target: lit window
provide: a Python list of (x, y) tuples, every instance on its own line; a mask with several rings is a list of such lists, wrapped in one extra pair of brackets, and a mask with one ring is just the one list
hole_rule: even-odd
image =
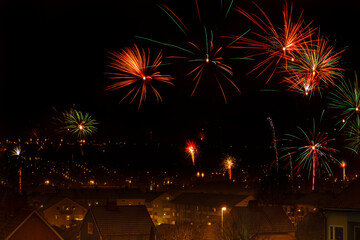
[(59, 218), (59, 216), (57, 215), (55, 215), (55, 220), (58, 220)]
[(89, 222), (88, 225), (88, 234), (93, 234), (93, 223)]
[(71, 220), (70, 219), (70, 215), (67, 215), (66, 218), (67, 221)]
[(329, 229), (329, 239), (332, 240), (341, 240), (345, 239), (343, 237), (344, 234), (343, 233), (343, 227), (341, 226), (330, 226)]

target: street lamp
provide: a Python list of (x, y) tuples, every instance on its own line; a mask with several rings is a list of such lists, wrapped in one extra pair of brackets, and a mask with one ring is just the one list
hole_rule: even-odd
[(226, 207), (222, 207), (221, 210), (221, 233), (223, 233), (223, 227), (224, 229), (223, 222), (223, 215), (225, 210), (226, 212)]

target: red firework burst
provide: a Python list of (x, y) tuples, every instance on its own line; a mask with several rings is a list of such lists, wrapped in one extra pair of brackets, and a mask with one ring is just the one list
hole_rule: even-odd
[(293, 53), (293, 61), (289, 62), (285, 70), (290, 76), (285, 78), (284, 82), (288, 85), (291, 90), (299, 92), (306, 95), (311, 95), (316, 90), (320, 90), (329, 86), (334, 85), (334, 80), (342, 77), (342, 71), (344, 70), (339, 65), (341, 54), (344, 50), (337, 52), (335, 52), (333, 47), (328, 44), (327, 39), (319, 38), (310, 42), (302, 44), (298, 50)]
[(240, 45), (234, 47), (261, 51), (260, 52), (247, 56), (248, 58), (256, 56), (265, 56), (265, 59), (258, 63), (249, 73), (259, 69), (262, 69), (257, 76), (259, 76), (267, 70), (270, 66), (275, 65), (270, 76), (267, 81), (268, 82), (274, 74), (278, 64), (283, 59), (286, 65), (288, 60), (293, 58), (293, 52), (298, 50), (301, 44), (307, 41), (316, 29), (310, 26), (311, 22), (304, 26), (304, 21), (301, 14), (296, 22), (292, 22), (292, 4), (289, 9), (287, 2), (285, 2), (283, 13), (283, 17), (284, 25), (283, 29), (279, 30), (276, 29), (266, 14), (259, 6), (254, 3), (261, 13), (263, 17), (260, 17), (254, 14), (250, 14), (240, 8), (235, 9), (240, 13), (246, 17), (261, 29), (262, 33), (253, 32), (253, 33), (257, 39), (243, 38), (239, 40)]
[(149, 90), (154, 93), (158, 102), (162, 101), (161, 95), (158, 92), (153, 85), (154, 81), (166, 83), (173, 85), (171, 81), (173, 78), (169, 75), (163, 75), (156, 71), (161, 64), (162, 53), (160, 51), (152, 65), (149, 65), (150, 59), (150, 50), (146, 53), (144, 49), (139, 49), (136, 44), (134, 47), (127, 47), (120, 51), (112, 53), (110, 59), (113, 61), (108, 65), (119, 72), (112, 72), (110, 79), (120, 80), (119, 81), (107, 87), (106, 90), (117, 90), (129, 86), (133, 87), (129, 91), (119, 102), (120, 103), (133, 93), (133, 96), (130, 102), (131, 104), (139, 94), (140, 96), (138, 109), (140, 107), (142, 102), (146, 101), (146, 97)]

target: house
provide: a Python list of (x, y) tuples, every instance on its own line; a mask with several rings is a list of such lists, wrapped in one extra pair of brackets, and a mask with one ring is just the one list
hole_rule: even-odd
[(319, 211), (319, 209), (323, 208), (328, 201), (333, 198), (333, 194), (329, 193), (314, 192), (309, 194), (299, 196), (295, 198), (287, 197), (288, 200), (291, 200), (286, 204), (282, 205), (286, 213), (292, 222), (295, 226), (299, 223), (309, 214), (315, 213)]
[(0, 231), (0, 237), (5, 237), (1, 239), (10, 240), (64, 240), (51, 226), (37, 211), (19, 210), (16, 215), (9, 217), (5, 223), (1, 224)]
[(255, 200), (252, 195), (241, 195), (221, 194), (199, 193), (192, 193), (186, 192), (181, 194), (175, 198), (171, 201), (172, 205), (171, 216), (173, 223), (204, 223), (210, 225), (216, 222), (219, 222), (223, 214), (230, 211), (232, 207), (244, 207), (248, 206), (249, 201)]
[(86, 214), (87, 210), (85, 207), (70, 199), (66, 197), (49, 205), (48, 207), (44, 207), (42, 212), (45, 219), (52, 225), (62, 228), (69, 228), (80, 223), (83, 219)]
[(326, 220), (326, 227), (325, 231), (326, 237), (325, 239), (332, 240), (353, 240), (360, 239), (360, 180), (357, 179), (346, 188), (340, 194), (327, 204), (327, 206), (323, 209)]
[(312, 212), (305, 215), (303, 219), (296, 225), (296, 235), (295, 235), (297, 240), (325, 240), (325, 217), (322, 212), (318, 211), (316, 212)]
[(145, 204), (152, 220), (155, 225), (165, 224), (169, 224), (172, 222), (171, 215), (171, 205), (170, 201), (174, 198), (169, 193), (163, 192), (164, 193), (160, 193), (147, 196)]
[(236, 207), (232, 208), (230, 213), (224, 216), (224, 222), (222, 226), (222, 230), (220, 232), (231, 239), (249, 239), (264, 240), (262, 239), (271, 240), (295, 240), (295, 228), (283, 210), (281, 206), (255, 206), (243, 207)]
[(120, 206), (110, 205), (106, 207), (99, 206), (95, 207), (90, 207), (84, 219), (80, 229), (80, 239), (83, 240), (135, 240), (156, 240), (156, 229), (149, 215), (145, 206)]

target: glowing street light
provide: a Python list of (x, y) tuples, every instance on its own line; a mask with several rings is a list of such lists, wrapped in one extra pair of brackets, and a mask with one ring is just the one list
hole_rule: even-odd
[(223, 219), (224, 211), (226, 211), (226, 207), (222, 207), (221, 210), (221, 233), (223, 233), (223, 227), (224, 229), (223, 223)]

